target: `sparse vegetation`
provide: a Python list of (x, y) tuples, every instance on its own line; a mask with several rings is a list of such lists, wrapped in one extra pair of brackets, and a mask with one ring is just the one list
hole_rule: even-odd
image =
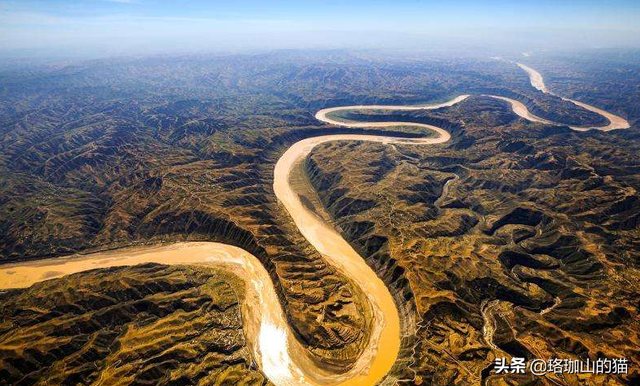
[[(0, 76), (0, 261), (18, 261), (146, 243), (185, 240), (215, 240), (241, 246), (259, 258), (270, 272), (288, 318), (300, 341), (321, 358), (347, 370), (369, 338), (359, 292), (311, 249), (278, 204), (272, 190), (274, 164), (283, 150), (299, 139), (320, 134), (363, 131), (327, 127), (313, 118), (319, 108), (356, 104), (407, 104), (446, 99), (452, 95), (489, 93), (522, 99), (539, 116), (572, 124), (601, 124), (601, 117), (531, 89), (526, 74), (510, 63), (486, 59), (423, 58), (384, 60), (340, 52), (283, 52), (264, 55), (104, 60), (63, 67), (24, 71), (4, 69)], [(349, 113), (344, 119), (424, 122), (447, 128), (454, 138), (447, 144), (421, 148), (352, 143), (329, 143), (313, 151), (306, 170), (324, 205), (343, 232), (387, 282), (401, 305), (405, 328), (401, 360), (404, 365), (394, 376), (416, 384), (506, 384), (530, 381), (490, 375), (489, 366), (496, 355), (595, 357), (600, 354), (638, 358), (638, 249), (640, 216), (637, 205), (640, 182), (638, 120), (639, 77), (624, 63), (619, 77), (595, 62), (566, 82), (558, 81), (569, 67), (559, 66), (550, 86), (562, 88), (561, 94), (581, 99), (604, 70), (607, 86), (586, 101), (621, 114), (633, 125), (627, 132), (577, 133), (566, 128), (529, 124), (516, 117), (503, 102), (477, 96), (451, 108), (434, 111)], [(105, 337), (82, 333), (76, 346), (20, 369), (17, 363), (30, 360), (20, 348), (0, 349), (0, 369), (14, 385), (25, 379), (64, 383), (67, 375), (86, 385), (101, 372), (106, 376), (145, 373), (145, 382), (160, 384), (165, 369), (141, 372), (158, 353), (127, 335), (161, 319), (132, 315), (126, 331), (116, 324), (98, 328)], [(54, 313), (43, 294), (49, 291), (67, 295), (81, 281), (90, 287), (64, 306), (81, 312), (62, 311), (59, 320), (74, 332), (98, 312), (85, 304), (110, 296), (103, 284), (128, 287), (115, 279), (125, 276), (144, 284), (147, 270), (189, 286), (201, 303), (193, 311), (195, 315), (217, 299), (202, 287), (212, 273), (155, 266), (88, 272), (2, 295), (1, 308), (5, 335), (19, 318), (26, 347), (35, 343), (28, 327), (50, 337)], [(231, 351), (188, 348), (167, 363), (185, 371), (210, 372), (212, 377), (224, 368), (243, 379), (264, 382), (241, 348), (238, 321), (233, 321)], [(156, 308), (170, 298), (181, 303), (184, 290), (158, 288), (137, 300)], [(108, 368), (108, 348), (118, 340), (118, 355), (135, 353), (136, 360)], [(189, 332), (198, 324), (171, 307), (165, 316)], [(206, 367), (186, 369), (183, 364), (202, 355), (216, 357)], [(22, 320), (20, 311), (32, 307), (51, 319)], [(497, 326), (490, 343), (482, 333), (488, 317)], [(606, 379), (612, 383), (634, 384), (638, 371), (626, 377)], [(89, 369), (94, 350), (102, 367)], [(416, 130), (400, 126), (387, 129), (407, 133)], [(68, 374), (56, 373), (57, 365), (74, 370)], [(234, 282), (220, 277), (220, 289)], [(182, 347), (185, 342), (172, 342), (166, 349)], [(47, 342), (59, 345), (62, 336)]]

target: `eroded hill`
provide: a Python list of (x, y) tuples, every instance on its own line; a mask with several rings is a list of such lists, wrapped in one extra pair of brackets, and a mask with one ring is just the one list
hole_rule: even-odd
[(86, 384), (119, 385), (269, 385), (264, 375), (258, 370), (244, 334), (241, 310), (244, 293), (242, 280), (229, 274), (203, 267), (171, 267), (153, 264), (124, 268), (117, 268), (89, 271), (39, 283), (25, 290), (13, 290), (0, 294), (0, 385), (67, 385)]
[[(587, 382), (584, 377), (520, 378), (495, 376), (490, 373), (494, 358), (508, 356), (532, 358), (629, 358), (638, 369), (640, 331), (638, 303), (640, 282), (638, 212), (640, 177), (636, 155), (640, 150), (637, 132), (585, 133), (516, 121), (508, 114), (486, 112), (501, 109), (501, 102), (474, 96), (458, 106), (443, 111), (424, 113), (389, 112), (378, 121), (419, 120), (424, 122), (447, 121), (465, 123), (450, 126), (454, 136), (451, 143), (434, 147), (390, 146), (370, 143), (339, 142), (322, 145), (313, 151), (305, 166), (309, 179), (342, 233), (373, 265), (394, 273), (403, 293), (411, 293), (417, 309), (418, 322), (412, 368), (424, 384), (444, 385), (485, 384), (493, 385), (532, 382), (568, 384)], [(600, 384), (632, 384), (638, 379), (637, 369), (628, 376), (595, 378), (588, 381)]]
[[(147, 243), (186, 240), (214, 240), (241, 246), (259, 258), (269, 270), (291, 325), (301, 342), (335, 368), (350, 368), (369, 336), (359, 292), (311, 249), (278, 205), (272, 192), (273, 166), (283, 150), (301, 138), (350, 130), (323, 126), (312, 117), (318, 109), (338, 105), (381, 103), (414, 103), (446, 99), (463, 93), (506, 95), (525, 102), (536, 115), (573, 124), (600, 124), (600, 117), (532, 89), (525, 73), (509, 63), (485, 59), (422, 58), (415, 60), (380, 60), (358, 54), (286, 52), (262, 55), (111, 60), (0, 74), (0, 260), (23, 260)], [(406, 331), (402, 357), (418, 374), (415, 382), (478, 384), (496, 351), (532, 346), (498, 320), (500, 315), (535, 335), (536, 347), (560, 346), (562, 352), (593, 352), (594, 334), (612, 332), (637, 344), (637, 306), (627, 299), (635, 294), (638, 230), (636, 133), (638, 117), (633, 86), (637, 81), (625, 66), (624, 81), (607, 72), (606, 107), (616, 98), (615, 84), (625, 83), (625, 96), (616, 109), (633, 124), (624, 134), (574, 133), (565, 129), (524, 124), (501, 102), (477, 97), (446, 111), (406, 114), (399, 119), (440, 124), (455, 134), (452, 143), (436, 149), (349, 144), (319, 149), (311, 159), (326, 185), (317, 185), (330, 214), (342, 225), (346, 238), (356, 244), (367, 238), (365, 254), (403, 302), (404, 320), (416, 320), (417, 330)], [(602, 65), (563, 86), (567, 93), (579, 98)], [(576, 316), (588, 331), (574, 331), (566, 325)], [(610, 339), (610, 355), (621, 352), (622, 340)], [(387, 255), (375, 252), (395, 239)], [(355, 183), (372, 188), (368, 192), (355, 189)], [(483, 326), (494, 324), (489, 340)]]

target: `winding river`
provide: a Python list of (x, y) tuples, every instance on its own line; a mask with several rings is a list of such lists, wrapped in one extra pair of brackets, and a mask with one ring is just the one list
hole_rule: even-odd
[[(447, 142), (451, 136), (446, 130), (431, 125), (405, 122), (347, 122), (331, 117), (331, 113), (349, 110), (414, 110), (435, 109), (452, 106), (465, 100), (469, 95), (461, 95), (446, 103), (416, 106), (399, 106), (377, 105), (336, 107), (318, 111), (315, 118), (328, 124), (346, 127), (384, 127), (411, 126), (431, 130), (436, 135), (423, 138), (404, 138), (376, 135), (343, 134), (312, 137), (297, 142), (287, 149), (277, 162), (274, 171), (274, 193), (305, 238), (333, 266), (360, 288), (367, 297), (372, 311), (372, 326), (371, 338), (365, 350), (352, 369), (345, 373), (335, 374), (324, 370), (311, 360), (303, 345), (295, 338), (288, 324), (269, 275), (257, 258), (241, 248), (221, 243), (207, 242), (189, 242), (158, 246), (125, 248), (111, 251), (2, 265), (0, 269), (0, 289), (24, 288), (40, 281), (92, 269), (154, 262), (164, 264), (209, 265), (231, 271), (246, 280), (246, 299), (242, 309), (246, 334), (260, 368), (276, 386), (320, 385), (365, 386), (378, 384), (395, 364), (400, 347), (400, 323), (397, 309), (389, 290), (365, 261), (333, 227), (305, 206), (289, 180), (290, 172), (304, 160), (314, 147), (325, 142), (341, 140), (370, 141), (388, 144), (396, 143), (418, 145), (431, 145)], [(620, 117), (580, 102), (567, 99), (575, 104), (604, 116), (611, 121), (609, 125), (594, 129), (607, 130), (629, 128), (628, 122)], [(509, 98), (487, 95), (509, 103), (514, 113), (523, 118), (533, 122), (553, 123), (530, 113), (522, 103)], [(517, 64), (529, 74), (532, 85), (543, 92), (549, 92), (538, 72), (522, 64)], [(576, 127), (576, 131), (593, 128)]]
[[(630, 126), (627, 120), (619, 116), (582, 102), (556, 95), (548, 89), (541, 74), (532, 68), (521, 63), (516, 64), (529, 75), (531, 85), (538, 90), (544, 93), (559, 97), (564, 100), (572, 103), (585, 109), (605, 117), (610, 122), (608, 125), (601, 127), (591, 127), (571, 126), (572, 129), (579, 131), (587, 131), (593, 129), (604, 131), (607, 131), (621, 129), (628, 129)], [(555, 122), (550, 121), (531, 115), (535, 121), (551, 124)]]

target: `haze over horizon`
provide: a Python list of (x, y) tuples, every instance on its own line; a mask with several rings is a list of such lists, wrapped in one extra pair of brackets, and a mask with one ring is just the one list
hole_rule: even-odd
[(640, 0), (385, 0), (229, 0), (0, 0), (0, 386), (597, 386), (640, 386), (640, 10)]
[(553, 1), (531, 1), (511, 2), (503, 0), (481, 1), (464, 0), (453, 3), (430, 1), (402, 0), (392, 2), (359, 0), (344, 4), (338, 1), (260, 1), (252, 0), (229, 2), (214, 1), (124, 0), (28, 0), (24, 1), (2, 0), (0, 4), (0, 51), (6, 57), (35, 57), (44, 56), (95, 57), (117, 55), (294, 48), (470, 48), (477, 47), (506, 50), (621, 47), (640, 48), (640, 28), (637, 22), (640, 18), (640, 4), (629, 0), (615, 0), (606, 4), (596, 1), (569, 1), (559, 4)]

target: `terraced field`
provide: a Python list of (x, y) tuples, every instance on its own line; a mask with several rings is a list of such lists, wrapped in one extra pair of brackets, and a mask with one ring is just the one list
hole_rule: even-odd
[(256, 368), (245, 338), (240, 308), (244, 300), (242, 280), (226, 272), (206, 268), (174, 267), (152, 264), (84, 272), (36, 284), (24, 290), (17, 290), (2, 294), (0, 337), (2, 352), (2, 384), (38, 385), (55, 385), (88, 384), (114, 385), (173, 384), (180, 383), (222, 385), (240, 384), (251, 385), (265, 385), (269, 382)]
[[(356, 129), (320, 126), (299, 106), (307, 91), (286, 93), (287, 81), (280, 81), (276, 101), (254, 90), (244, 92), (271, 102), (242, 122), (233, 118), (239, 111), (231, 96), (212, 103), (192, 100), (164, 103), (153, 90), (140, 103), (146, 107), (132, 115), (117, 107), (65, 124), (42, 125), (41, 115), (64, 121), (81, 112), (75, 107), (61, 115), (58, 106), (39, 111), (36, 100), (22, 99), (34, 110), (13, 111), (13, 119), (3, 121), (3, 209), (4, 219), (0, 224), (5, 261), (163, 241), (190, 240), (220, 241), (245, 248), (264, 265), (272, 279), (294, 339), (309, 353), (311, 361), (339, 379), (357, 372), (375, 334), (365, 291), (300, 228), (288, 205), (283, 208), (273, 197), (271, 168), (287, 146), (305, 137), (324, 135), (356, 140), (358, 135), (387, 136), (398, 126), (402, 138), (383, 145), (339, 142), (316, 146), (305, 163), (292, 171), (305, 208), (334, 226), (385, 282), (399, 307), (401, 333), (399, 358), (386, 382), (424, 384), (498, 384), (530, 381), (574, 384), (594, 379), (528, 379), (490, 374), (493, 356), (637, 356), (637, 266), (637, 220), (635, 117), (628, 133), (579, 133), (550, 122), (576, 106), (569, 101), (559, 102), (551, 115), (537, 101), (562, 99), (554, 95), (518, 93), (519, 85), (507, 81), (500, 91), (472, 82), (475, 94), (494, 94), (503, 100), (476, 95), (440, 110), (361, 108), (340, 118), (358, 121), (398, 122), (391, 125), (358, 124)], [(209, 369), (182, 366), (194, 357), (174, 341), (160, 347), (171, 352), (166, 358), (174, 372), (150, 370), (146, 379), (123, 378), (125, 383), (184, 384), (265, 383), (264, 365), (251, 350), (243, 350), (243, 367), (220, 357)], [(447, 128), (453, 136), (449, 144), (421, 148), (408, 144), (417, 140), (407, 121)], [(53, 375), (73, 354), (68, 350), (58, 358), (21, 374), (2, 362), (15, 376), (40, 382), (45, 367)], [(579, 110), (576, 126), (607, 125), (587, 110)], [(632, 384), (638, 374), (607, 378), (597, 382)], [(3, 310), (3, 322), (12, 327), (20, 312), (10, 307)], [(4, 292), (3, 305), (11, 302), (32, 289)], [(298, 74), (298, 85), (317, 80), (309, 68)], [(239, 377), (197, 378), (196, 374), (234, 373)], [(80, 382), (90, 384), (102, 370), (87, 371)], [(266, 125), (265, 129), (228, 130), (239, 125)], [(243, 285), (220, 273), (221, 281), (234, 288)], [(14, 345), (7, 355), (32, 355)], [(532, 124), (518, 119), (516, 115), (542, 117)], [(65, 277), (44, 283), (66, 288)], [(220, 114), (218, 121), (187, 116)], [(230, 78), (217, 78), (216, 87), (226, 88)], [(373, 80), (398, 74), (368, 73)], [(418, 80), (420, 71), (410, 70), (403, 75)], [(123, 370), (120, 374), (141, 372), (138, 367)], [(312, 93), (335, 93), (328, 86)], [(209, 272), (190, 267), (192, 276)], [(100, 91), (113, 98), (113, 89)], [(98, 355), (94, 368), (104, 363)], [(398, 89), (386, 95), (404, 95)], [(182, 118), (171, 110), (184, 110)], [(153, 356), (145, 351), (138, 358)]]

